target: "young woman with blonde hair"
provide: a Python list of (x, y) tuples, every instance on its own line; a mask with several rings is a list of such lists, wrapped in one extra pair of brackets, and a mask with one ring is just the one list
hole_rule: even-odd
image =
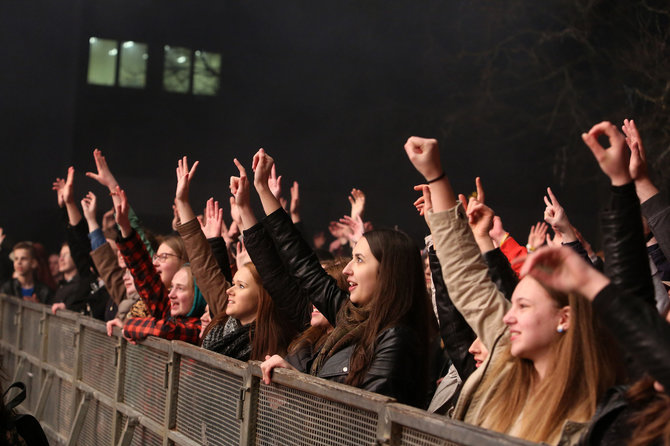
[(405, 146), (408, 157), (430, 186), (423, 191), (427, 209), (431, 208), (429, 221), (437, 252), (452, 301), (490, 353), (488, 358), (466, 381), (453, 413), (454, 417), (472, 424), (533, 441), (555, 444), (576, 444), (595, 411), (600, 397), (617, 379), (616, 354), (602, 342), (602, 333), (587, 301), (574, 293), (566, 294), (548, 290), (537, 281), (528, 277), (521, 280), (513, 293), (511, 302), (507, 301), (490, 280), (479, 250), (487, 243), (493, 248), (488, 232), (492, 223), (493, 213), (484, 203), (483, 191), (464, 208), (457, 200), (442, 167), (436, 140), (410, 137)]

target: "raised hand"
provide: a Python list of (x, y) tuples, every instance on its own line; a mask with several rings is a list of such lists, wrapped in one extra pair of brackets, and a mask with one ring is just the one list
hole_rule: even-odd
[(114, 192), (119, 183), (116, 180), (108, 166), (105, 158), (100, 150), (95, 149), (93, 153), (95, 162), (96, 163), (97, 173), (90, 172), (86, 172), (86, 176), (93, 179), (97, 181), (102, 185), (108, 188), (110, 192)]
[(489, 233), (493, 225), (493, 218), (495, 214), (492, 209), (485, 205), (485, 195), (481, 179), (480, 177), (476, 177), (476, 196), (472, 197), (467, 202), (464, 195), (460, 193), (459, 198), (465, 209), (469, 224), (475, 235), (475, 237), (490, 238)]
[[(274, 160), (262, 148), (253, 156), (252, 169), (254, 172), (254, 185), (259, 195), (265, 213), (268, 215), (279, 209), (281, 205), (279, 201), (272, 191), (269, 185), (269, 179), (272, 173), (272, 169), (274, 165)], [(276, 172), (272, 175), (276, 176)]]
[(188, 202), (189, 198), (189, 194), (190, 182), (197, 168), (199, 161), (196, 161), (189, 170), (187, 157), (185, 155), (183, 158), (178, 160), (178, 165), (176, 169), (177, 183), (176, 192), (175, 197), (177, 201)]
[(60, 178), (56, 178), (56, 179), (52, 184), (52, 190), (56, 191), (57, 195), (57, 199), (58, 205), (61, 209), (65, 204), (63, 196), (63, 190), (65, 186), (65, 180), (64, 180)]
[(508, 234), (503, 225), (501, 218), (498, 216), (494, 216), (492, 223), (491, 229), (489, 231), (489, 236), (495, 243), (498, 248), (503, 242)]
[(181, 223), (181, 221), (179, 213), (176, 204), (172, 204), (173, 214), (173, 218), (171, 224), (172, 230), (176, 232), (178, 227)]
[(609, 279), (595, 269), (591, 267), (573, 250), (567, 247), (544, 247), (537, 250), (535, 254), (528, 257), (521, 270), (521, 277), (529, 275), (550, 288), (567, 293), (572, 292), (577, 292), (592, 301), (597, 293), (609, 283)]
[(547, 188), (548, 197), (544, 195), (544, 201), (546, 205), (544, 213), (544, 219), (552, 228), (556, 233), (560, 233), (562, 238), (562, 243), (568, 243), (576, 240), (576, 236), (569, 221), (566, 213), (563, 207), (562, 207), (553, 193), (550, 187)]
[(276, 164), (272, 164), (270, 175), (268, 179), (268, 185), (273, 195), (280, 201), (281, 196), (282, 188), (281, 184), (282, 176), (277, 176), (276, 168)]
[(637, 181), (644, 178), (648, 178), (648, 174), (646, 154), (642, 141), (635, 123), (633, 120), (624, 119), (624, 123), (622, 129), (626, 137), (625, 139), (631, 153), (630, 155), (629, 172), (632, 179)]
[(530, 231), (528, 237), (527, 246), (530, 251), (533, 251), (540, 247), (545, 243), (545, 239), (548, 229), (548, 225), (544, 222), (537, 222), (536, 224), (531, 226)]
[(332, 236), (338, 239), (350, 239), (351, 229), (346, 225), (337, 221), (330, 221), (328, 229)]
[(438, 143), (436, 139), (431, 139), (414, 136), (407, 139), (407, 141), (404, 147), (407, 155), (412, 163), (419, 173), (423, 175), (426, 180), (430, 182), (434, 181), (444, 173), (442, 167), (440, 159)]
[[(588, 133), (583, 133), (582, 138), (586, 145), (590, 148), (602, 171), (610, 178), (612, 185), (619, 186), (629, 183), (631, 180), (631, 175), (629, 170), (630, 158), (630, 151), (625, 148), (625, 136), (610, 122), (604, 121), (593, 126)], [(602, 133), (608, 137), (610, 146), (606, 149), (601, 146), (597, 139)]]
[(132, 228), (130, 224), (129, 217), (129, 209), (127, 197), (125, 191), (118, 186), (116, 186), (116, 191), (113, 193), (116, 194), (119, 199), (119, 203), (116, 207), (115, 211), (115, 218), (117, 223), (121, 230), (121, 234), (124, 238), (129, 237), (132, 232)]
[(81, 200), (81, 204), (83, 211), (84, 216), (88, 224), (89, 232), (93, 232), (94, 230), (99, 228), (96, 218), (97, 208), (97, 200), (96, 195), (89, 191), (85, 197)]
[(0, 244), (1, 246), (6, 237), (6, 235), (2, 227), (0, 227)]
[(432, 209), (432, 200), (431, 196), (430, 187), (426, 184), (422, 184), (420, 185), (416, 185), (412, 188), (416, 191), (422, 191), (422, 196), (417, 199), (413, 204), (421, 216), (423, 216), (427, 224), (429, 224), (428, 216), (428, 212)]
[(344, 225), (348, 227), (347, 235), (351, 245), (353, 247), (363, 235), (364, 231), (364, 224), (362, 220), (360, 215), (356, 215), (354, 219), (346, 215), (339, 219), (339, 223)]
[(231, 176), (230, 183), (230, 190), (235, 199), (235, 203), (240, 207), (250, 207), (249, 186), (246, 170), (240, 162), (236, 158), (233, 160), (239, 172), (239, 177)]
[(300, 202), (299, 185), (297, 181), (294, 181), (292, 186), (290, 189), (290, 195), (291, 199), (290, 204), (290, 213), (293, 223), (296, 223), (300, 221)]
[(362, 218), (365, 208), (366, 195), (359, 189), (353, 188), (350, 193), (348, 199), (351, 205), (351, 217), (354, 218), (358, 215)]
[(243, 241), (237, 241), (236, 250), (236, 263), (238, 270), (242, 268), (245, 264), (251, 263), (250, 256), (244, 245)]
[(258, 187), (269, 187), (269, 179), (271, 175), (274, 164), (274, 160), (262, 148), (253, 156), (252, 169), (254, 173), (254, 185), (258, 190)]
[(115, 223), (114, 210), (113, 208), (103, 214), (102, 221), (102, 228), (103, 232), (114, 227)]
[(214, 200), (213, 198), (208, 198), (206, 205), (204, 223), (202, 218), (198, 217), (202, 230), (207, 239), (220, 237), (222, 232), (223, 218), (223, 209), (219, 207), (219, 202)]

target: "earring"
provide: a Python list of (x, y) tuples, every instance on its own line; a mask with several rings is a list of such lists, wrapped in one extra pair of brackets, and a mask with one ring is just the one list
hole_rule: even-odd
[(559, 333), (563, 333), (565, 330), (563, 326), (559, 325), (557, 328), (557, 332)]

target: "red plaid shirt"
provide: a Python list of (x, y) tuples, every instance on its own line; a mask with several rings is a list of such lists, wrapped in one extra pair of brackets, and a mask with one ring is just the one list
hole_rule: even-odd
[(191, 343), (197, 344), (201, 327), (200, 318), (180, 316), (174, 317), (170, 314), (169, 292), (162, 282), (144, 245), (137, 233), (134, 231), (128, 238), (119, 240), (118, 246), (133, 277), (137, 291), (147, 307), (152, 316), (145, 318), (131, 318), (126, 321), (123, 328), (124, 335), (131, 339), (139, 341), (144, 339), (148, 336), (155, 336), (170, 340), (180, 340)]

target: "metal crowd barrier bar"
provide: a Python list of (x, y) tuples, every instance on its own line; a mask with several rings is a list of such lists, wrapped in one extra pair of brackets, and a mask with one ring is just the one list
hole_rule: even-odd
[(271, 386), (263, 384), (259, 362), (244, 363), (182, 342), (151, 338), (137, 345), (127, 344), (118, 331), (110, 338), (102, 322), (67, 311), (52, 315), (49, 307), (0, 294), (0, 363), (3, 387), (18, 379), (27, 385), (28, 395), (19, 410), (35, 415), (41, 422), (52, 445), (127, 445), (185, 446), (208, 445), (389, 445), (418, 446), (449, 445), (528, 445), (532, 444), (397, 403), (391, 398), (284, 369), (276, 369)]

